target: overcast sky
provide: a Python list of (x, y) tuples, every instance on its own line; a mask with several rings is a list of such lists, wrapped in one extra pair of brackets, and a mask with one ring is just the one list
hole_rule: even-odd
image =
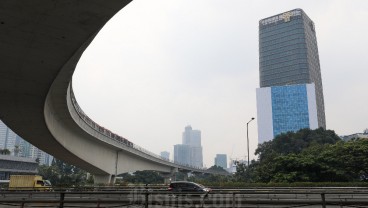
[[(338, 135), (343, 135), (361, 132), (368, 127), (368, 1), (362, 0), (310, 0), (306, 1), (294, 0), (157, 0), (134, 0), (107, 23), (83, 55), (74, 74), (73, 81), (75, 93), (80, 106), (94, 121), (116, 133), (157, 154), (166, 150), (173, 156), (173, 145), (181, 143), (181, 138), (185, 125), (190, 125), (195, 129), (201, 130), (204, 162), (207, 167), (213, 166), (215, 154), (224, 153), (233, 158), (246, 159), (246, 124), (252, 117), (256, 117), (256, 98), (255, 89), (259, 87), (258, 23), (260, 19), (297, 8), (302, 8), (315, 23), (320, 57), (325, 103), (327, 128), (334, 130)], [(251, 160), (257, 145), (257, 117), (249, 126)]]

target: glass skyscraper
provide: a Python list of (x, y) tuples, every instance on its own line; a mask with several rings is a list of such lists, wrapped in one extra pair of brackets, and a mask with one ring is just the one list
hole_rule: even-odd
[(54, 157), (50, 155), (37, 148), (20, 137), (14, 132), (9, 128), (0, 120), (0, 150), (3, 149), (7, 149), (9, 150), (11, 155), (13, 156), (22, 157), (33, 158), (37, 158), (39, 159), (39, 163), (42, 164), (50, 165), (53, 158)]
[(203, 158), (201, 142), (201, 132), (198, 130), (193, 130), (191, 126), (186, 126), (184, 131), (182, 135), (182, 144), (178, 144), (174, 146), (174, 162), (179, 162), (179, 163), (191, 165), (197, 167), (203, 167)]
[[(321, 74), (318, 51), (315, 28), (313, 21), (300, 8), (287, 12), (266, 18), (259, 21), (259, 55), (260, 77), (260, 89), (270, 87), (270, 98), (272, 121), (265, 121), (259, 118), (258, 122), (261, 126), (266, 127), (265, 123), (272, 123), (273, 132), (275, 136), (280, 133), (290, 131), (296, 131), (300, 127), (307, 128), (311, 128), (307, 121), (311, 121), (308, 111), (314, 111), (308, 104), (308, 99), (315, 99), (317, 119), (317, 127), (321, 127), (326, 128), (323, 92)], [(313, 97), (308, 90), (311, 97), (307, 98), (307, 84), (312, 84), (315, 91)], [(265, 101), (264, 94), (261, 96), (257, 96), (257, 104), (258, 112), (262, 112), (262, 107), (258, 102), (259, 99)], [(288, 109), (293, 109), (294, 114), (289, 111)], [(291, 98), (296, 100), (290, 101)], [(263, 130), (259, 129), (259, 132)]]
[(225, 154), (216, 154), (215, 161), (215, 165), (218, 166), (219, 166), (226, 170), (227, 168), (227, 155)]
[(257, 102), (258, 132), (259, 144), (272, 139), (278, 135), (290, 131), (297, 131), (303, 128), (308, 128), (313, 129), (318, 128), (317, 111), (315, 89), (314, 83), (309, 84), (303, 84), (279, 86), (267, 87), (257, 89)]

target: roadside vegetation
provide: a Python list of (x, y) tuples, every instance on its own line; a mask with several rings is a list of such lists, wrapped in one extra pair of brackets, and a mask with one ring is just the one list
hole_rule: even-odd
[[(213, 187), (227, 187), (231, 188), (240, 187), (300, 187), (353, 186), (368, 186), (368, 139), (353, 139), (349, 141), (343, 141), (331, 130), (325, 130), (321, 128), (316, 130), (304, 129), (294, 133), (290, 132), (279, 135), (274, 139), (259, 145), (255, 153), (259, 158), (252, 161), (248, 168), (246, 164), (240, 163), (237, 164), (237, 173), (227, 176), (204, 174), (191, 175), (187, 180)], [(68, 164), (60, 160), (55, 159), (50, 167), (44, 166), (39, 166), (39, 174), (52, 182), (52, 184), (59, 186), (81, 186), (89, 184), (93, 184), (93, 178), (84, 171), (74, 166)], [(117, 182), (118, 185), (139, 184), (162, 184), (164, 180), (163, 176), (154, 171), (137, 171), (134, 173), (126, 173), (119, 175)], [(173, 180), (184, 180), (184, 173), (177, 173)], [(225, 171), (221, 167), (213, 166), (209, 169), (220, 171)]]
[(246, 164), (240, 163), (237, 164), (237, 172), (232, 176), (227, 177), (219, 176), (208, 176), (204, 178), (190, 178), (194, 181), (205, 184), (209, 186), (236, 187), (255, 187), (310, 186), (368, 186), (368, 139), (354, 139), (345, 142), (338, 137), (333, 131), (320, 128), (315, 130), (303, 129), (295, 133), (291, 132), (279, 135), (275, 139), (259, 145), (255, 153), (259, 158), (252, 161), (248, 168)]
[(368, 139), (354, 139), (346, 142), (341, 140), (333, 131), (320, 128), (315, 130), (303, 129), (295, 133), (291, 132), (277, 136), (274, 140), (260, 144), (255, 153), (259, 156), (257, 161), (252, 161), (251, 165), (247, 167), (243, 164), (238, 164), (237, 172), (235, 175), (236, 181), (270, 183), (284, 183), (307, 182), (368, 182)]
[(66, 163), (61, 160), (54, 158), (53, 162), (52, 162), (51, 166), (44, 165), (40, 165), (38, 169), (39, 173), (38, 174), (42, 176), (44, 177), (42, 178), (49, 180), (53, 186), (65, 187), (76, 186), (81, 186), (89, 184), (93, 184), (93, 178), (87, 174), (87, 172), (75, 166)]

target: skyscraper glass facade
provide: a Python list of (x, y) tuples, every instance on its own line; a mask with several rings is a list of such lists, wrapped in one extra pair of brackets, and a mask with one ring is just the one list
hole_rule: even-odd
[(162, 151), (160, 154), (161, 157), (169, 160), (170, 158), (170, 153), (167, 151)]
[(46, 153), (24, 140), (9, 128), (0, 120), (0, 150), (3, 149), (7, 149), (9, 150), (11, 155), (13, 156), (22, 157), (33, 158), (37, 158), (39, 159), (39, 163), (42, 164), (50, 165), (53, 158), (52, 156)]
[(313, 129), (318, 128), (317, 111), (315, 88), (314, 83), (306, 84), (290, 85), (257, 88), (257, 99), (258, 133), (258, 137), (259, 143), (271, 140), (279, 134), (291, 131), (297, 131), (303, 128), (308, 128)]
[(203, 152), (201, 144), (201, 132), (198, 130), (193, 130), (191, 126), (186, 126), (184, 131), (182, 135), (182, 144), (178, 144), (174, 146), (174, 161), (177, 162), (190, 165), (197, 167), (203, 167), (203, 156), (202, 152)]
[(191, 150), (189, 145), (177, 144), (178, 145), (174, 145), (174, 161), (175, 163), (179, 163), (185, 165), (191, 165)]
[(303, 128), (310, 128), (309, 123), (308, 102), (306, 85), (294, 85), (292, 86), (287, 86), (271, 87), (272, 112), (273, 128), (273, 135), (278, 135), (281, 133), (289, 131), (297, 131)]
[(215, 161), (215, 165), (218, 166), (222, 167), (223, 169), (227, 169), (227, 155), (225, 154), (216, 154)]
[(259, 25), (259, 46), (260, 86), (261, 88), (265, 87), (304, 84), (315, 83), (317, 109), (318, 125), (320, 127), (326, 128), (322, 82), (316, 35), (314, 24), (302, 9), (296, 9), (284, 13), (260, 20)]

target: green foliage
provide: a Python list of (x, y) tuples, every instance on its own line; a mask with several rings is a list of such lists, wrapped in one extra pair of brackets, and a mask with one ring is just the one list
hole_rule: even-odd
[(217, 175), (209, 174), (199, 174), (201, 175), (197, 175), (189, 177), (188, 180), (199, 184), (207, 185), (211, 185), (224, 186), (224, 184), (231, 182), (233, 182), (232, 177), (230, 176)]
[(233, 181), (234, 180), (238, 182), (244, 182), (248, 183), (252, 182), (256, 182), (257, 178), (257, 176), (255, 172), (253, 171), (255, 170), (254, 167), (258, 165), (258, 164), (259, 163), (254, 160), (252, 160), (249, 167), (244, 163), (242, 163), (236, 162), (236, 172), (233, 177)]
[(129, 183), (142, 184), (161, 184), (164, 182), (164, 178), (157, 172), (153, 171), (137, 171), (133, 174), (125, 173), (118, 176), (123, 177), (123, 182)]
[(9, 155), (12, 153), (7, 149), (0, 149), (0, 154), (3, 155)]
[(86, 183), (87, 181), (87, 177), (86, 179), (87, 172), (75, 166), (66, 163), (62, 161), (55, 158), (54, 159), (51, 166), (41, 165), (39, 166), (38, 170), (40, 175), (45, 179), (50, 180), (50, 181), (53, 185), (60, 186), (82, 185)]
[(230, 182), (233, 180), (233, 177), (231, 176), (218, 175), (210, 174), (205, 174), (199, 173), (201, 174), (195, 174), (188, 178), (188, 181), (190, 181), (201, 184), (217, 184), (221, 185), (225, 183)]
[(15, 145), (14, 148), (14, 155), (17, 156), (18, 156), (18, 155), (20, 151), (20, 149), (19, 145)]
[(283, 133), (277, 136), (272, 140), (259, 145), (255, 153), (259, 156), (260, 160), (266, 159), (270, 157), (274, 157), (279, 154), (285, 155), (288, 154), (293, 153), (297, 154), (301, 152), (305, 149), (311, 146), (317, 145), (330, 144), (334, 144), (341, 140), (332, 130), (325, 130), (322, 128), (314, 130), (306, 129), (302, 129), (297, 132), (291, 132)]
[(184, 178), (187, 178), (187, 173), (180, 172), (176, 172), (174, 176), (173, 175), (172, 180), (178, 181), (182, 181), (186, 179)]
[(218, 172), (222, 172), (227, 173), (227, 171), (220, 166), (219, 166), (213, 165), (215, 166), (211, 166), (211, 167), (207, 169), (210, 170)]
[(258, 161), (253, 161), (249, 168), (242, 164), (238, 164), (235, 176), (238, 181), (250, 182), (273, 183), (321, 182), (345, 182), (368, 181), (368, 139), (359, 139), (346, 142), (342, 141), (333, 131), (320, 128), (315, 130), (303, 129), (295, 133), (291, 132), (279, 135), (273, 140), (260, 144), (256, 152), (259, 156)]
[[(192, 174), (191, 177), (188, 178), (189, 181), (195, 182), (201, 184), (212, 184), (210, 183), (222, 184), (233, 180), (233, 176), (229, 175), (224, 176), (226, 175), (208, 174), (199, 173), (195, 174)], [(217, 166), (215, 165), (208, 168), (208, 170), (212, 170), (220, 172), (226, 172), (227, 174), (227, 171), (220, 166)]]
[(307, 181), (316, 182), (322, 182), (327, 181), (331, 182), (336, 181), (346, 182), (351, 181), (366, 181), (368, 174), (368, 161), (367, 157), (368, 153), (368, 140), (357, 140), (346, 142), (341, 141), (333, 145), (313, 146), (309, 147), (299, 154), (291, 154), (280, 156), (274, 159), (275, 175), (271, 181), (280, 182), (294, 182), (298, 181), (309, 182)]

